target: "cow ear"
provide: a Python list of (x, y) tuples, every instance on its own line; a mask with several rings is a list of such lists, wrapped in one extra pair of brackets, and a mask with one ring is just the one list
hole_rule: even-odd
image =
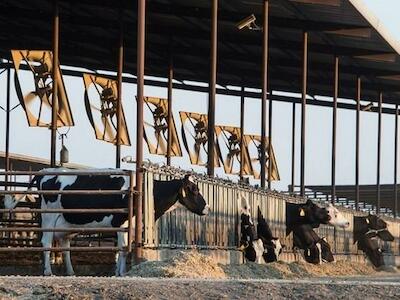
[(299, 214), (302, 218), (303, 217), (305, 216), (305, 212), (303, 208), (300, 208)]

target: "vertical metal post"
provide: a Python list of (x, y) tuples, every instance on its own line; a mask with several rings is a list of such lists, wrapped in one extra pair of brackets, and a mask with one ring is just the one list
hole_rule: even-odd
[(241, 93), (240, 112), (240, 133), (241, 131), (240, 142), (240, 180), (243, 180), (244, 166), (244, 115), (245, 103), (244, 86), (242, 85), (241, 89)]
[(333, 104), (332, 127), (332, 146), (331, 169), (331, 196), (332, 194), (331, 203), (335, 205), (336, 189), (336, 146), (337, 124), (337, 104), (339, 88), (339, 57), (335, 56), (334, 61), (335, 66), (334, 67), (334, 91)]
[(300, 192), (301, 196), (305, 196), (305, 138), (306, 116), (307, 81), (308, 67), (308, 32), (303, 32), (303, 62), (302, 85), (302, 101), (301, 112), (302, 110), (301, 117), (301, 137), (300, 170), (300, 182), (301, 188)]
[(172, 143), (172, 138), (173, 120), (172, 103), (173, 99), (172, 95), (173, 91), (173, 75), (174, 77), (173, 68), (173, 52), (172, 45), (170, 45), (170, 56), (168, 74), (168, 96), (167, 94), (168, 102), (168, 127), (167, 148), (167, 165), (169, 166), (171, 165)]
[(117, 123), (116, 146), (116, 168), (120, 168), (121, 162), (121, 136), (122, 114), (122, 88), (123, 78), (122, 78), (124, 59), (124, 43), (123, 20), (123, 7), (120, 10), (120, 29), (119, 46), (118, 63), (117, 86), (118, 91), (117, 108)]
[(273, 106), (272, 97), (272, 90), (270, 91), (269, 104), (269, 113), (268, 120), (269, 138), (268, 157), (268, 189), (271, 189), (272, 181), (272, 110)]
[(378, 126), (377, 147), (377, 193), (376, 214), (380, 214), (381, 202), (381, 188), (380, 184), (381, 164), (381, 143), (382, 123), (382, 111), (383, 93), (381, 92), (379, 93), (378, 112)]
[[(5, 170), (8, 171), (10, 170), (10, 164), (9, 149), (10, 129), (10, 115), (11, 111), (10, 104), (10, 91), (11, 71), (11, 64), (9, 60), (7, 68), (7, 81), (6, 102), (6, 133), (5, 154)], [(5, 178), (6, 185), (5, 186), (5, 190), (9, 189), (8, 188), (8, 184), (7, 186), (8, 180), (8, 175), (6, 175)]]
[(217, 60), (218, 33), (218, 0), (212, 0), (211, 23), (211, 41), (210, 64), (210, 75), (209, 90), (208, 113), (208, 157), (207, 172), (209, 176), (214, 176), (214, 166), (215, 154), (214, 150), (215, 144), (215, 104), (216, 94)]
[(53, 75), (52, 73), (53, 80), (52, 103), (51, 131), (51, 154), (50, 161), (51, 167), (56, 167), (56, 140), (58, 117), (58, 83), (59, 77), (58, 79), (59, 53), (59, 13), (58, 0), (54, 0), (53, 25), (53, 58), (52, 62), (53, 68)]
[(128, 252), (132, 252), (133, 232), (133, 211), (134, 195), (135, 183), (134, 176), (135, 176), (133, 171), (130, 171), (129, 176), (130, 180), (129, 191), (128, 212), (128, 243), (127, 248), (128, 246)]
[(291, 189), (290, 191), (293, 195), (294, 193), (295, 181), (295, 159), (296, 153), (295, 149), (296, 135), (296, 104), (297, 103), (293, 102), (292, 107), (292, 144), (291, 163)]
[(394, 147), (394, 202), (395, 200), (394, 207), (394, 217), (397, 217), (398, 213), (398, 189), (397, 184), (398, 156), (398, 111), (399, 107), (397, 103), (394, 110), (396, 110), (395, 115), (395, 128)]
[(263, 21), (263, 45), (262, 68), (262, 88), (261, 111), (261, 145), (260, 168), (260, 179), (261, 187), (265, 189), (266, 173), (266, 118), (267, 102), (268, 80), (268, 62), (269, 40), (269, 0), (264, 0), (263, 13), (264, 20)]
[(360, 135), (360, 112), (361, 90), (361, 78), (357, 76), (357, 88), (356, 109), (356, 139), (355, 168), (355, 194), (356, 192), (355, 199), (356, 197), (355, 203), (356, 209), (358, 212), (359, 208), (360, 193), (359, 182), (359, 165)]
[(135, 228), (135, 262), (139, 263), (142, 257), (142, 205), (143, 197), (142, 193), (143, 185), (142, 187), (143, 177), (143, 129), (144, 123), (143, 116), (144, 94), (144, 77), (145, 55), (145, 36), (146, 0), (138, 0), (138, 15), (137, 38), (137, 127), (136, 125), (137, 133), (137, 139), (136, 143), (137, 147), (136, 152), (136, 190), (138, 194), (136, 195)]

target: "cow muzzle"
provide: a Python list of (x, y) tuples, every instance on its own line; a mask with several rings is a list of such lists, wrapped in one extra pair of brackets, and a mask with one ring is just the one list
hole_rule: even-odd
[(203, 210), (202, 213), (204, 215), (208, 215), (210, 211), (211, 210), (209, 205), (206, 205)]

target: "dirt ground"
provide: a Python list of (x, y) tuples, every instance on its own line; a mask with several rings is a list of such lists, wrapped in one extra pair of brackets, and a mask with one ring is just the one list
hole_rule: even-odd
[(122, 278), (80, 277), (14, 277), (0, 277), (0, 299), (190, 299), (239, 299), (243, 298), (252, 299), (380, 299), (398, 299), (400, 294), (400, 277), (389, 277), (341, 279), (284, 280), (269, 279), (263, 280), (215, 279), (211, 280), (199, 279), (182, 279), (176, 278), (170, 279), (142, 278), (126, 277)]

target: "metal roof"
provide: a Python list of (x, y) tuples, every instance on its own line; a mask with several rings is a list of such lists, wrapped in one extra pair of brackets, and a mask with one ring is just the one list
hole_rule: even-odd
[[(396, 103), (400, 93), (400, 46), (364, 6), (361, 0), (270, 0), (270, 65), (269, 69), (270, 87), (274, 90), (293, 92), (301, 92), (302, 56), (302, 31), (309, 31), (309, 61), (308, 94), (332, 96), (333, 87), (334, 55), (340, 55), (340, 97), (353, 99), (356, 94), (356, 76), (361, 75), (363, 79), (362, 96), (364, 100), (376, 101), (378, 92), (383, 90), (385, 103)], [(174, 63), (174, 74), (176, 79), (209, 82), (210, 30), (210, 0), (147, 0), (146, 75), (166, 77), (168, 66), (171, 40)], [(124, 20), (126, 53), (125, 58), (125, 72), (136, 74), (136, 1), (83, 0), (77, 1), (60, 0), (60, 62), (65, 65), (112, 71), (117, 71), (117, 48), (119, 35), (120, 5), (124, 8)], [(218, 84), (261, 88), (262, 35), (260, 31), (237, 30), (236, 23), (252, 13), (256, 16), (258, 25), (262, 24), (262, 0), (230, 0), (219, 2), (218, 47)], [(38, 0), (13, 1), (9, 0), (0, 2), (0, 56), (8, 58), (10, 49), (52, 49), (52, 1)]]

